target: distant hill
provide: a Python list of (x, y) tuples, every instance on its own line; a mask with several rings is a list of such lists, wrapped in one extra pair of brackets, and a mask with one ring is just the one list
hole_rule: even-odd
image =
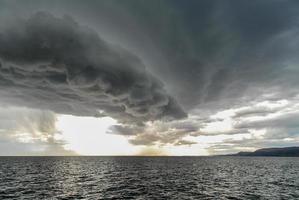
[(299, 157), (299, 147), (286, 147), (282, 148), (265, 148), (259, 149), (253, 152), (240, 152), (236, 154), (230, 154), (230, 156), (269, 156), (286, 157)]

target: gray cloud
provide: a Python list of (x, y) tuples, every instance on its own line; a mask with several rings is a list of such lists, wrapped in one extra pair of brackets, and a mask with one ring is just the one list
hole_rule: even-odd
[[(198, 131), (199, 127), (203, 125), (204, 120), (196, 118), (192, 120), (190, 119), (186, 119), (167, 122), (161, 122), (157, 121), (149, 124), (147, 124), (143, 127), (132, 126), (129, 128), (126, 126), (116, 126), (118, 130), (113, 130), (114, 133), (126, 136), (128, 136), (129, 142), (134, 145), (156, 145), (163, 146), (168, 144), (177, 146), (182, 145), (192, 145), (197, 143), (186, 139), (185, 138), (186, 136), (191, 135), (198, 135)], [(115, 129), (115, 126), (112, 128)]]
[(216, 1), (190, 1), (186, 2), (176, 1), (166, 1), (159, 3), (143, 1), (140, 3), (133, 1), (122, 3), (122, 5), (130, 14), (134, 8), (133, 16), (146, 31), (163, 56), (164, 60), (163, 66), (153, 65), (151, 69), (166, 81), (171, 91), (178, 96), (178, 100), (188, 109), (196, 108), (205, 109), (209, 106), (213, 110), (218, 104), (223, 110), (223, 106), (245, 105), (250, 101), (261, 98), (261, 94), (272, 93), (277, 93), (278, 98), (285, 97), (292, 94), (294, 89), (293, 85), (299, 85), (294, 73), (298, 74), (298, 71), (291, 70), (289, 66), (297, 63), (298, 45), (298, 4), (294, 1), (273, 1), (269, 2), (251, 1), (239, 3), (234, 1)]
[(182, 109), (171, 96), (167, 95), (162, 83), (146, 71), (145, 67), (139, 59), (122, 48), (108, 43), (103, 40), (93, 31), (74, 22), (70, 17), (56, 18), (48, 13), (39, 12), (28, 19), (19, 19), (13, 24), (2, 29), (0, 35), (0, 56), (1, 60), (0, 73), (1, 100), (7, 103), (52, 110), (58, 113), (91, 116), (109, 115), (123, 122), (141, 122), (163, 118), (172, 119), (181, 118), (187, 116)]
[(299, 128), (298, 119), (299, 121), (299, 115), (298, 111), (294, 111), (290, 113), (283, 113), (277, 116), (269, 118), (258, 120), (253, 121), (249, 121), (245, 120), (238, 123), (236, 125), (237, 128), (258, 128), (256, 129), (263, 128), (279, 128), (284, 127), (293, 128), (291, 127)]
[(9, 3), (3, 3), (3, 11), (9, 12), (30, 13), (40, 10), (48, 10), (56, 14), (68, 14), (74, 17), (83, 24), (88, 24), (96, 29), (106, 38), (128, 48), (147, 63), (147, 69), (164, 82), (168, 92), (186, 109), (221, 109), (225, 106), (235, 106), (244, 105), (257, 98), (265, 98), (263, 94), (275, 94), (277, 98), (292, 96), (298, 92), (297, 87), (291, 87), (298, 84), (296, 63), (298, 63), (298, 8), (299, 4), (295, 1), (282, 1), (278, 0), (263, 2), (256, 0), (241, 3), (233, 1), (201, 1), (191, 0), (187, 2), (182, 2), (178, 0), (168, 0), (161, 2), (141, 1), (137, 0), (123, 1), (116, 0), (106, 1), (87, 1), (83, 3), (79, 1), (50, 1), (42, 0), (25, 2), (17, 1)]
[(295, 138), (299, 136), (299, 127), (298, 123), (299, 117), (299, 113), (297, 109), (295, 109), (290, 112), (287, 109), (286, 111), (282, 109), (277, 112), (275, 116), (269, 117), (264, 118), (256, 120), (248, 120), (244, 119), (236, 123), (235, 126), (236, 129), (246, 129), (263, 130), (267, 131), (263, 137), (264, 140), (282, 140), (286, 138)]
[(144, 127), (138, 126), (122, 125), (114, 125), (110, 127), (108, 133), (113, 134), (128, 136), (138, 135), (136, 134), (141, 133), (144, 131)]
[[(258, 148), (277, 146), (282, 146), (295, 145), (298, 141), (299, 132), (298, 121), (298, 101), (294, 99), (289, 101), (281, 100), (269, 102), (254, 102), (257, 103), (248, 106), (225, 110), (210, 115), (202, 119), (196, 115), (189, 115), (188, 119), (174, 121), (172, 122), (157, 122), (147, 125), (141, 130), (136, 131), (134, 126), (131, 126), (130, 129), (119, 129), (123, 131), (114, 131), (118, 134), (124, 135), (128, 137), (131, 144), (136, 145), (156, 145), (160, 146), (169, 145), (192, 145), (198, 143), (188, 139), (191, 137), (195, 138), (199, 136), (210, 138), (211, 147), (206, 149), (213, 154), (236, 152), (242, 150), (252, 150)], [(218, 136), (225, 139), (219, 141)], [(215, 136), (215, 143), (212, 141)]]
[[(252, 151), (259, 148), (270, 147), (276, 147), (297, 146), (299, 141), (299, 133), (298, 118), (299, 114), (298, 105), (298, 101), (293, 99), (293, 101), (288, 102), (288, 104), (277, 106), (271, 108), (266, 106), (262, 108), (259, 106), (249, 108), (249, 107), (237, 109), (231, 117), (233, 121), (232, 132), (237, 132), (234, 134), (243, 134), (244, 138), (240, 139), (232, 138), (223, 140), (222, 143), (216, 142), (210, 146), (207, 150), (213, 154), (232, 153), (244, 150)], [(246, 114), (242, 113), (244, 110)], [(241, 111), (241, 115), (238, 115)], [(275, 104), (279, 105), (279, 103)]]
[(246, 117), (255, 116), (265, 116), (269, 114), (273, 113), (279, 109), (272, 109), (268, 107), (264, 107), (260, 106), (262, 107), (251, 107), (239, 110), (240, 111), (237, 111), (233, 117), (236, 118)]

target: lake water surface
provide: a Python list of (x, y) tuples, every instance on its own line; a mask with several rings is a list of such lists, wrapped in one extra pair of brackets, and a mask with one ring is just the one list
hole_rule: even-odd
[(0, 199), (180, 199), (287, 199), (299, 199), (299, 158), (253, 157), (0, 157)]

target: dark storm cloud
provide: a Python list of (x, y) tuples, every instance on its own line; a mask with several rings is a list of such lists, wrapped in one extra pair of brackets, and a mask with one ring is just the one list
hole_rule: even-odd
[(93, 31), (76, 23), (69, 17), (57, 18), (48, 13), (40, 12), (27, 19), (18, 19), (15, 23), (4, 28), (0, 32), (0, 56), (1, 60), (0, 73), (1, 100), (5, 102), (52, 110), (59, 113), (88, 116), (109, 115), (123, 122), (130, 121), (140, 122), (164, 118), (175, 119), (185, 117), (185, 113), (172, 97), (167, 94), (161, 82), (146, 71), (145, 67), (138, 58), (118, 46), (114, 46), (104, 41)]
[(290, 65), (298, 63), (297, 57), (298, 53), (298, 3), (294, 1), (259, 1), (255, 0), (242, 2), (230, 1), (174, 1), (161, 2), (143, 1), (133, 1), (121, 3), (128, 11), (145, 29), (149, 36), (157, 45), (165, 59), (166, 65), (153, 67), (155, 72), (167, 82), (168, 86), (184, 106), (190, 108), (198, 107), (203, 108), (209, 106), (214, 109), (216, 103), (222, 106), (237, 105), (241, 103), (245, 104), (263, 93), (279, 92), (278, 97), (286, 96), (293, 92), (282, 89), (299, 84), (294, 73), (298, 74), (298, 71), (290, 69)]
[[(289, 106), (296, 104), (299, 90), (298, 74), (299, 32), (299, 1), (277, 0), (267, 1), (253, 0), (249, 1), (219, 0), (173, 0), (157, 1), (139, 0), (79, 1), (49, 0), (29, 1), (0, 1), (0, 15), (3, 20), (10, 13), (22, 13), (26, 16), (39, 10), (45, 10), (60, 16), (67, 14), (83, 24), (96, 29), (97, 33), (76, 23), (68, 17), (61, 19), (45, 14), (39, 14), (9, 27), (6, 22), (1, 24), (0, 47), (1, 64), (0, 71), (0, 88), (1, 102), (50, 109), (56, 112), (80, 115), (109, 115), (123, 122), (137, 122), (138, 126), (126, 123), (111, 127), (110, 133), (127, 136), (132, 144), (140, 145), (187, 144), (185, 137), (203, 135), (207, 136), (249, 134), (252, 129), (267, 131), (264, 142), (297, 134), (296, 122), (297, 114), (287, 114), (284, 109), (265, 106), (255, 106), (257, 102), (270, 101), (289, 100)], [(217, 119), (210, 117), (220, 111), (232, 109), (235, 113), (228, 117), (232, 124), (232, 130), (201, 131), (208, 125), (217, 127), (224, 119)], [(180, 104), (189, 114), (189, 119), (163, 123), (140, 123), (166, 117), (175, 118), (184, 117)], [(250, 121), (251, 117), (260, 117), (258, 121)], [(276, 115), (271, 120), (267, 117), (271, 115)], [(130, 53), (118, 47), (129, 49)], [(105, 41), (119, 45), (115, 46)], [(146, 63), (146, 68), (141, 62)], [(195, 120), (190, 115), (196, 116)]]
[[(130, 49), (152, 64), (146, 67), (164, 82), (167, 89), (185, 108), (217, 109), (246, 103), (257, 98), (265, 98), (260, 94), (267, 93), (276, 93), (275, 99), (295, 94), (298, 90), (292, 85), (298, 85), (297, 73), (298, 53), (298, 2), (277, 0), (271, 1), (262, 1), (256, 0), (243, 2), (211, 0), (201, 1), (191, 0), (187, 2), (178, 0), (162, 1), (142, 1), (138, 0), (122, 1), (117, 0), (105, 1), (87, 1), (83, 3), (79, 1), (55, 1), (51, 3), (44, 1), (30, 1), (31, 7), (24, 3), (7, 3), (6, 7), (17, 7), (20, 12), (24, 8), (35, 11), (39, 9), (52, 11), (57, 13), (74, 15), (78, 20), (87, 22), (105, 35), (109, 35), (112, 41), (116, 41)], [(119, 108), (112, 107), (117, 111)]]
[(137, 0), (83, 1), (50, 1), (42, 0), (23, 3), (19, 1), (5, 2), (3, 8), (9, 7), (8, 12), (28, 10), (29, 13), (40, 9), (52, 11), (61, 15), (66, 13), (72, 15), (81, 22), (86, 23), (95, 28), (109, 39), (126, 47), (139, 56), (143, 60), (148, 62), (147, 69), (164, 82), (168, 92), (186, 108), (217, 109), (246, 103), (257, 98), (265, 98), (260, 94), (269, 93), (276, 93), (276, 98), (286, 97), (299, 91), (292, 85), (298, 85), (298, 69), (296, 65), (298, 61), (298, 9), (299, 5), (297, 1), (283, 1), (279, 0), (267, 1), (252, 0), (243, 2), (214, 0), (207, 0), (199, 1), (195, 0), (183, 1), (177, 0), (155, 1)]

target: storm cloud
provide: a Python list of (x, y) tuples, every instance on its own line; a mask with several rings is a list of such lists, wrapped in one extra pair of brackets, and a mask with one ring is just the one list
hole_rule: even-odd
[(50, 110), (55, 113), (83, 116), (109, 116), (117, 120), (117, 124), (109, 128), (108, 134), (121, 135), (127, 138), (130, 143), (137, 146), (193, 146), (203, 144), (207, 140), (212, 153), (219, 152), (212, 150), (238, 151), (242, 148), (255, 148), (273, 145), (281, 146), (298, 142), (299, 84), (298, 56), (299, 52), (299, 2), (294, 0), (251, 1), (193, 0), (186, 1), (178, 0), (150, 1), (146, 0), (111, 0), (107, 1), (55, 0), (33, 0), (23, 1), (0, 1), (0, 105), (22, 106), (44, 110)]
[(33, 15), (28, 19), (18, 19), (12, 24), (2, 29), (0, 33), (0, 56), (1, 60), (0, 71), (1, 102), (42, 109), (49, 109), (58, 113), (86, 116), (101, 116), (108, 115), (117, 119), (122, 122), (141, 123), (145, 121), (160, 119), (175, 119), (187, 116), (182, 109), (171, 96), (169, 96), (163, 87), (163, 83), (146, 71), (145, 67), (137, 57), (120, 47), (108, 43), (101, 39), (96, 32), (79, 25), (69, 17), (57, 18), (48, 13), (40, 12)]

